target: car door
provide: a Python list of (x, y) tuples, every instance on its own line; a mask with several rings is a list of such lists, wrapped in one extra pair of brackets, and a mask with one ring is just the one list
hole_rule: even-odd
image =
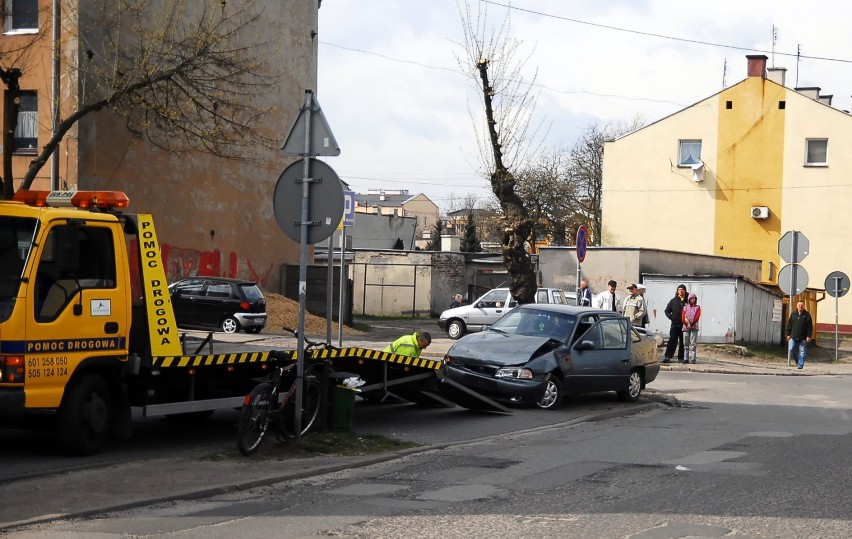
[(205, 289), (203, 298), (200, 299), (199, 306), (203, 311), (201, 318), (204, 322), (205, 327), (218, 328), (222, 319), (233, 314), (239, 301), (235, 298), (232, 283), (224, 281), (212, 280), (208, 280)]
[(188, 326), (199, 325), (199, 309), (198, 302), (201, 298), (203, 293), (204, 279), (185, 279), (176, 283), (173, 287), (171, 295), (172, 305), (175, 315), (176, 321), (179, 326)]
[(492, 324), (511, 308), (507, 305), (510, 297), (509, 291), (505, 289), (490, 291), (480, 298), (474, 305), (469, 316), (468, 325), (478, 327)]
[(629, 323), (625, 318), (607, 317), (595, 322), (589, 327), (589, 322), (594, 318), (587, 316), (578, 323), (578, 331), (588, 328), (585, 332), (577, 336), (572, 346), (569, 364), (569, 371), (566, 375), (569, 392), (582, 393), (620, 389), (625, 386), (630, 373), (630, 351), (627, 340), (631, 334)]

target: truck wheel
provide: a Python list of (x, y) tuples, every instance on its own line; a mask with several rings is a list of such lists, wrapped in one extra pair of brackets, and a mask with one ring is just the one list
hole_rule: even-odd
[(239, 331), (240, 325), (236, 318), (229, 316), (222, 321), (220, 325), (221, 328), (224, 333), (233, 334)]
[(460, 338), (466, 333), (466, 328), (463, 322), (459, 320), (453, 320), (448, 323), (447, 330), (449, 338), (455, 340)]
[(57, 422), (56, 428), (59, 443), (67, 453), (81, 456), (95, 454), (102, 448), (109, 436), (112, 420), (111, 397), (108, 385), (101, 376), (92, 374), (85, 376), (70, 388), (62, 403), (56, 418)]
[(561, 405), (563, 398), (563, 386), (561, 380), (557, 377), (551, 374), (541, 398), (536, 403), (539, 408), (544, 409), (556, 409)]
[(617, 396), (620, 401), (627, 402), (637, 400), (641, 393), (643, 380), (641, 372), (637, 369), (631, 371), (628, 383), (628, 389), (626, 390), (617, 391)]

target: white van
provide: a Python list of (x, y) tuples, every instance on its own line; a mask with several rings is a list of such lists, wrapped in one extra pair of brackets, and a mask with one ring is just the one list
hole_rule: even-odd
[[(492, 324), (506, 313), (517, 305), (517, 301), (509, 294), (509, 288), (494, 288), (470, 304), (446, 310), (440, 316), (438, 324), (441, 329), (447, 331), (449, 338), (458, 339), (467, 333), (481, 331), (487, 326)], [(551, 288), (539, 288), (536, 293), (535, 298), (536, 303), (574, 304), (561, 289)]]

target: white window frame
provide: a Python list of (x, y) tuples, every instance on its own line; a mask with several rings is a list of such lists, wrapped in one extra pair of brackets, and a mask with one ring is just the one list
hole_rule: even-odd
[[(805, 141), (805, 145), (804, 166), (809, 167), (824, 167), (828, 165), (828, 138), (807, 138)], [(821, 151), (824, 155), (823, 161), (812, 160), (811, 147), (811, 143), (823, 143), (825, 148)]]
[[(4, 30), (4, 35), (12, 35), (33, 34), (38, 32), (39, 4), (38, 0), (3, 0)], [(31, 2), (36, 10), (36, 18), (37, 22), (35, 27), (16, 27), (14, 20), (14, 6), (15, 2)]]
[[(680, 139), (678, 146), (678, 167), (692, 167), (693, 165), (702, 163), (701, 155), (702, 145), (702, 139)], [(694, 154), (693, 148), (688, 148), (687, 145), (697, 145), (698, 152), (696, 157)], [(685, 156), (684, 151), (688, 149), (689, 151)]]

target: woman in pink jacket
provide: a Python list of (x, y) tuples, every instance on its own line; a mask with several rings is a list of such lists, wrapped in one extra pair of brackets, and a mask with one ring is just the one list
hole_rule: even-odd
[(684, 345), (686, 352), (683, 364), (691, 363), (695, 365), (697, 357), (696, 352), (699, 326), (698, 325), (701, 314), (701, 309), (697, 302), (697, 296), (694, 292), (689, 294), (687, 303), (683, 308), (681, 317), (683, 325)]

